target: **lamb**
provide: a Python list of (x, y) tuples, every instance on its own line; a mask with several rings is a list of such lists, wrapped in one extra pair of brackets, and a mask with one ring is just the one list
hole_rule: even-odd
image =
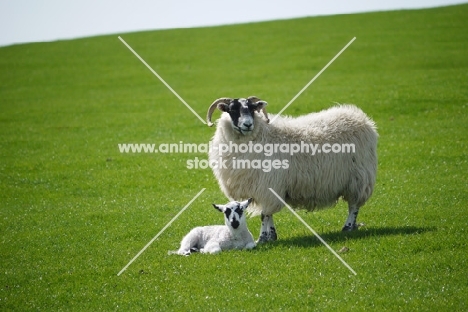
[[(207, 125), (212, 126), (211, 117), (216, 108), (223, 112), (217, 123), (217, 129), (210, 143), (209, 162), (221, 189), (228, 198), (238, 200), (253, 198), (253, 202), (248, 211), (252, 216), (261, 214), (262, 223), (258, 242), (277, 240), (277, 235), (273, 220), (273, 214), (279, 212), (285, 206), (269, 189), (273, 189), (284, 201), (296, 209), (304, 208), (310, 211), (335, 205), (340, 197), (348, 202), (348, 216), (342, 230), (351, 231), (358, 228), (356, 221), (359, 210), (371, 196), (375, 184), (377, 167), (377, 142), (378, 136), (375, 124), (363, 111), (353, 105), (337, 105), (317, 113), (312, 113), (294, 118), (286, 116), (272, 115), (275, 121), (270, 124), (265, 108), (268, 103), (253, 96), (246, 99), (220, 98), (213, 102), (207, 113)], [(257, 153), (240, 149), (242, 144), (246, 146), (263, 147), (286, 144), (304, 147), (311, 146), (319, 147), (315, 155), (311, 151), (299, 153), (282, 153), (277, 151), (273, 154)], [(332, 153), (324, 147), (344, 146), (355, 147), (353, 152)], [(246, 165), (264, 163), (271, 164), (276, 161), (277, 166), (269, 171)], [(262, 111), (265, 120), (260, 116)], [(238, 166), (241, 161), (244, 167)]]
[(203, 253), (217, 254), (223, 250), (238, 249), (253, 249), (256, 245), (252, 235), (248, 229), (244, 212), (253, 199), (250, 198), (241, 202), (233, 201), (223, 205), (219, 205), (213, 204), (214, 208), (224, 213), (225, 225), (218, 225), (198, 227), (193, 229), (182, 239), (180, 249), (174, 253), (187, 256), (194, 252), (199, 251)]

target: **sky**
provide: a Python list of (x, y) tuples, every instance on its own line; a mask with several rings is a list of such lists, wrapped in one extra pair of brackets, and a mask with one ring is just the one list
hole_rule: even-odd
[(0, 47), (19, 43), (52, 41), (108, 34), (120, 35), (125, 33), (138, 31), (175, 28), (183, 28), (232, 24), (313, 16), (355, 13), (361, 12), (424, 8), (442, 6), (468, 2), (468, 0), (461, 1), (453, 0), (394, 0), (390, 1), (374, 0), (290, 0), (284, 1), (274, 0), (129, 0), (18, 0), (0, 0)]

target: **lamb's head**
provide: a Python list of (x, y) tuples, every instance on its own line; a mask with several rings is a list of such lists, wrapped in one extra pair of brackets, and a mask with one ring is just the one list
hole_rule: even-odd
[(265, 108), (267, 103), (254, 96), (251, 96), (246, 99), (244, 98), (235, 99), (227, 98), (220, 98), (213, 102), (210, 107), (207, 114), (207, 122), (208, 126), (212, 127), (211, 116), (217, 107), (220, 111), (228, 113), (231, 119), (232, 128), (237, 132), (243, 135), (247, 135), (251, 134), (254, 128), (254, 113), (262, 111), (268, 123), (269, 121)]
[(245, 211), (250, 203), (252, 202), (252, 198), (249, 198), (248, 200), (240, 202), (234, 201), (228, 203), (224, 205), (213, 204), (214, 208), (224, 213), (225, 220), (225, 224), (229, 227), (236, 229), (242, 224), (246, 224), (245, 217)]

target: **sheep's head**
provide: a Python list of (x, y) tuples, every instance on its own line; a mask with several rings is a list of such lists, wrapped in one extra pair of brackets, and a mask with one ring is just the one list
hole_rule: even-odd
[(254, 96), (251, 96), (246, 99), (244, 98), (235, 99), (227, 98), (220, 98), (213, 102), (210, 107), (207, 114), (207, 122), (208, 126), (212, 127), (211, 116), (216, 108), (229, 114), (231, 119), (231, 124), (234, 130), (244, 135), (248, 135), (251, 134), (254, 128), (254, 115), (256, 111), (258, 112), (262, 111), (268, 123), (269, 121), (265, 107), (267, 103)]
[(242, 202), (233, 201), (226, 204), (222, 205), (213, 204), (214, 208), (224, 213), (225, 220), (225, 224), (230, 227), (234, 229), (238, 228), (241, 223), (246, 223), (244, 211), (247, 209), (248, 205), (252, 202), (252, 197), (247, 200)]

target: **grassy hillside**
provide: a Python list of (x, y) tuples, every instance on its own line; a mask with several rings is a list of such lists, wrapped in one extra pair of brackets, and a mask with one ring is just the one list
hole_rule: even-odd
[[(435, 9), (319, 17), (221, 27), (120, 34), (202, 117), (214, 98), (256, 95), (268, 101), (269, 112), (278, 112), (355, 35), (356, 41), (284, 112), (294, 116), (329, 107), (336, 102), (356, 103), (376, 121), (380, 133), (378, 181), (372, 198), (361, 211), (359, 220), (368, 225), (353, 234), (339, 232), (348, 212), (344, 202), (329, 210), (300, 214), (336, 251), (347, 245), (350, 251), (341, 255), (359, 275), (353, 276), (287, 209), (275, 216), (279, 240), (246, 252), (227, 252), (216, 256), (196, 255), (185, 257), (169, 256), (166, 251), (176, 249), (183, 235), (194, 226), (221, 223), (223, 218), (209, 204), (227, 202), (210, 170), (187, 170), (186, 160), (207, 157), (203, 154), (121, 154), (118, 143), (207, 143), (215, 129), (204, 126), (118, 39), (116, 35), (48, 43), (26, 44), (0, 48), (0, 310), (204, 310), (372, 310), (467, 311), (468, 141), (468, 4)], [(203, 187), (207, 190), (121, 276), (116, 275)], [(250, 229), (256, 238), (260, 224), (258, 218), (248, 219)]]

